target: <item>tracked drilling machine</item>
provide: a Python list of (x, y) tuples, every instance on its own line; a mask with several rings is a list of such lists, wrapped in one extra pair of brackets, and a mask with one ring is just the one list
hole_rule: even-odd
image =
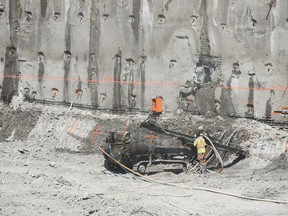
[[(155, 134), (175, 137), (182, 141), (186, 145), (183, 147), (176, 147), (172, 148), (152, 146), (144, 142), (132, 142), (130, 138), (130, 133), (127, 131), (110, 132), (109, 136), (106, 139), (106, 143), (103, 147), (106, 153), (105, 155), (105, 165), (109, 170), (120, 166), (114, 160), (142, 174), (147, 173), (153, 173), (166, 171), (181, 172), (189, 170), (193, 170), (199, 173), (201, 168), (197, 159), (197, 150), (193, 145), (195, 138), (189, 135), (176, 132), (163, 127), (159, 119), (162, 113), (163, 98), (161, 96), (152, 99), (151, 104), (151, 109), (148, 118), (140, 124), (140, 127), (154, 132)], [(223, 162), (219, 153), (219, 151), (225, 152), (229, 152), (237, 154), (244, 159), (246, 152), (240, 149), (220, 144), (217, 140), (207, 136), (204, 136), (207, 144), (206, 149), (206, 156), (207, 166), (212, 166), (220, 171), (223, 167)]]

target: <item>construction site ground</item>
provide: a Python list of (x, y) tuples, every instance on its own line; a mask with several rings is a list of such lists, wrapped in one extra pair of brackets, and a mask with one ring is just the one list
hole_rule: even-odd
[[(229, 167), (235, 156), (230, 154), (225, 163), (227, 167), (220, 173), (210, 173), (203, 175), (191, 172), (178, 174), (164, 172), (146, 176), (152, 181), (145, 181), (130, 173), (120, 172), (109, 172), (104, 166), (104, 158), (98, 148), (104, 141), (109, 131), (122, 130), (129, 130), (137, 141), (153, 145), (157, 143), (161, 145), (180, 146), (176, 139), (154, 136), (149, 132), (138, 128), (140, 122), (147, 118), (147, 114), (132, 114), (118, 115), (107, 112), (75, 109), (69, 110), (70, 107), (48, 106), (26, 103), (16, 110), (5, 105), (1, 105), (0, 116), (0, 215), (123, 215), (217, 215), (222, 216), (229, 215), (288, 215), (288, 140), (287, 131), (278, 129), (262, 123), (246, 119), (233, 119), (217, 116), (206, 117), (192, 115), (188, 113), (178, 112), (170, 114), (163, 114), (163, 124), (170, 128), (179, 130), (186, 133), (191, 133), (201, 124), (209, 132), (215, 136), (221, 136), (226, 129), (224, 136), (229, 136), (233, 131), (237, 130), (233, 144), (249, 151), (249, 157)], [(205, 189), (267, 200), (266, 201), (250, 200), (205, 190)], [(277, 203), (273, 200), (286, 201), (286, 203)], [(204, 189), (198, 191), (196, 187)], [(159, 182), (172, 184), (166, 185)]]

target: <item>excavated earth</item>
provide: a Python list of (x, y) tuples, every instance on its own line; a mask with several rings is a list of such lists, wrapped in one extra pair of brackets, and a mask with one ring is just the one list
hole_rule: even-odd
[[(163, 114), (161, 118), (162, 124), (169, 129), (192, 135), (199, 125), (204, 125), (206, 132), (212, 136), (225, 140), (235, 131), (233, 138), (229, 145), (237, 146), (249, 151), (249, 156), (235, 164), (231, 165), (236, 156), (229, 154), (225, 160), (226, 168), (220, 173), (210, 173), (203, 175), (190, 172), (178, 174), (166, 172), (149, 175), (150, 181), (144, 181), (129, 173), (114, 173), (105, 169), (103, 155), (99, 152), (98, 147), (103, 144), (109, 131), (122, 130), (131, 131), (133, 141), (145, 142), (151, 145), (180, 146), (178, 139), (157, 136), (153, 136), (152, 132), (139, 128), (139, 124), (146, 119), (148, 114), (129, 114), (117, 115), (112, 113), (75, 109), (53, 105), (48, 106), (26, 103), (16, 110), (1, 104), (0, 118), (0, 215), (179, 215), (255, 215), (288, 215), (288, 204), (275, 203), (274, 200), (288, 201), (288, 140), (287, 132), (253, 120), (243, 119), (233, 119), (217, 116), (198, 116), (187, 113), (179, 112)], [(227, 195), (201, 190), (196, 190), (195, 187), (206, 188), (223, 192), (257, 198), (272, 200), (271, 202), (244, 199)], [(158, 182), (173, 183), (172, 187)]]

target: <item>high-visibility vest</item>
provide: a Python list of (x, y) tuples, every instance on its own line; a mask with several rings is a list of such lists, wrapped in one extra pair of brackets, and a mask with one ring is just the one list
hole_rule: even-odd
[(206, 144), (205, 139), (203, 137), (199, 136), (194, 142), (194, 146), (197, 147), (197, 153), (200, 154), (204, 153), (206, 152), (205, 148)]

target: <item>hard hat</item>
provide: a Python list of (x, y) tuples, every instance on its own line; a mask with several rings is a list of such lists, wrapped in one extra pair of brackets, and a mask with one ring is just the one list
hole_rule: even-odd
[(203, 131), (204, 130), (203, 126), (199, 126), (198, 129), (199, 131)]

